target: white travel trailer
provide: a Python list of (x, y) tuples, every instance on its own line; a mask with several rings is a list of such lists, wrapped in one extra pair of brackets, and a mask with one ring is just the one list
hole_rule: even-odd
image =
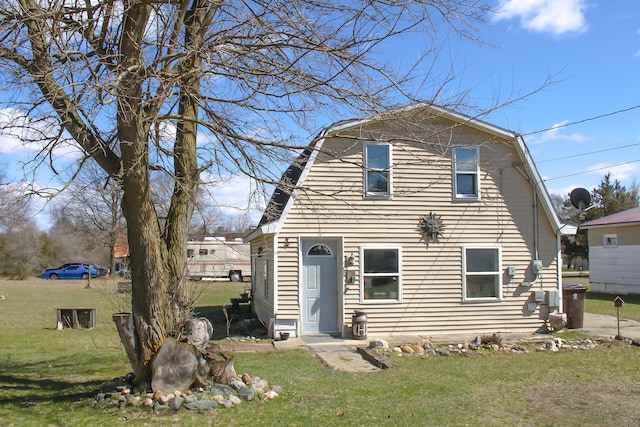
[(190, 240), (187, 244), (187, 264), (189, 277), (193, 280), (219, 280), (242, 281), (249, 280), (251, 276), (251, 268), (249, 244), (243, 242), (241, 238), (232, 239), (228, 239), (222, 236), (206, 236), (200, 240)]

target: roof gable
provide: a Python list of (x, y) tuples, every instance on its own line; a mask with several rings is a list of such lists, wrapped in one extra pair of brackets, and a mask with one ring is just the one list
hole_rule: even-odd
[(366, 118), (338, 122), (323, 130), (286, 170), (273, 194), (256, 230), (245, 237), (246, 242), (261, 234), (274, 233), (279, 230), (293, 201), (297, 189), (301, 188), (307, 175), (324, 143), (326, 138), (336, 135), (341, 131), (364, 126), (383, 120), (391, 120), (422, 111), (426, 112), (432, 118), (441, 118), (453, 121), (454, 127), (461, 126), (468, 126), (485, 133), (512, 141), (523, 166), (527, 173), (527, 178), (543, 202), (543, 207), (554, 229), (558, 233), (562, 232), (562, 226), (553, 208), (546, 189), (521, 136), (513, 132), (463, 114), (429, 103), (422, 103), (382, 113)]

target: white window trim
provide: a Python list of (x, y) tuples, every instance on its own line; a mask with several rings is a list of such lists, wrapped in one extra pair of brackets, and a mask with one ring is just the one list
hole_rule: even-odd
[[(603, 247), (606, 248), (617, 248), (618, 245), (617, 240), (617, 235), (616, 233), (613, 233), (609, 234), (604, 234), (603, 237)], [(609, 239), (610, 239), (616, 242), (615, 243), (609, 244), (607, 243)]]
[[(462, 302), (498, 302), (503, 300), (503, 284), (502, 261), (502, 251), (500, 246), (494, 245), (467, 245), (462, 247)], [(466, 254), (467, 249), (498, 249), (498, 268), (496, 273), (498, 277), (498, 297), (467, 298), (466, 283), (467, 275), (482, 275), (494, 272), (479, 272), (467, 273), (466, 268)]]
[[(363, 193), (365, 198), (378, 199), (391, 199), (393, 195), (393, 167), (392, 169), (393, 161), (392, 144), (388, 142), (368, 141), (363, 143)], [(384, 193), (376, 192), (370, 192), (367, 190), (368, 186), (367, 171), (376, 169), (370, 168), (367, 163), (367, 146), (388, 146), (388, 150), (389, 156), (388, 160), (389, 168), (387, 169), (389, 176), (388, 187), (389, 185), (389, 191)]]
[[(481, 198), (480, 166), (480, 150), (478, 146), (461, 146), (453, 148), (452, 157), (452, 191), (454, 200), (471, 201), (479, 201)], [(475, 173), (476, 177), (476, 195), (464, 195), (458, 194), (457, 185), (456, 156), (455, 154), (457, 149), (472, 149), (476, 151), (476, 155), (477, 163), (475, 172), (469, 171), (462, 171), (461, 174), (471, 174)]]
[[(359, 268), (360, 290), (360, 304), (395, 304), (402, 303), (403, 296), (402, 287), (403, 289), (402, 270), (402, 245), (366, 245), (359, 248), (359, 256), (360, 264)], [(398, 250), (398, 299), (365, 299), (364, 280), (365, 276), (364, 269), (364, 251), (368, 249)], [(388, 273), (380, 273), (381, 276), (386, 275), (391, 275)], [(375, 275), (375, 273), (370, 273), (367, 275)]]

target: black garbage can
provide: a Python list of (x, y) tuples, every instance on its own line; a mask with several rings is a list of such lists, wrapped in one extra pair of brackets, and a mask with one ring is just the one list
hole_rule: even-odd
[(563, 312), (567, 314), (567, 327), (571, 329), (583, 328), (584, 308), (584, 304), (586, 296), (587, 287), (580, 284), (563, 284)]

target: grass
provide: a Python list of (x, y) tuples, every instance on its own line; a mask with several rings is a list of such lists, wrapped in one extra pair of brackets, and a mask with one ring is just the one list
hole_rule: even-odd
[[(587, 293), (585, 301), (585, 311), (592, 313), (616, 316), (617, 314), (613, 302), (615, 295), (591, 292), (588, 273), (571, 273), (564, 275), (564, 283), (575, 283), (583, 285), (587, 287)], [(636, 321), (640, 321), (640, 295), (623, 295), (622, 297), (625, 302), (620, 309), (620, 317)]]
[[(143, 408), (92, 407), (92, 398), (101, 390), (113, 390), (113, 378), (129, 372), (130, 368), (111, 319), (111, 313), (125, 310), (131, 297), (113, 292), (116, 284), (108, 279), (95, 280), (89, 290), (79, 281), (52, 282), (34, 279), (26, 282), (0, 280), (0, 292), (6, 299), (0, 301), (0, 426), (132, 425), (183, 425), (328, 426), (517, 425), (521, 426), (590, 425), (639, 425), (640, 417), (635, 405), (640, 395), (639, 349), (615, 342), (596, 350), (568, 352), (533, 352), (525, 354), (486, 353), (465, 357), (395, 357), (398, 368), (366, 374), (329, 371), (307, 351), (297, 350), (237, 354), (235, 364), (237, 373), (248, 373), (284, 387), (281, 396), (271, 402), (252, 401), (234, 408), (205, 414), (189, 412), (155, 414)], [(198, 312), (214, 321), (217, 340), (226, 335), (222, 306), (243, 291), (243, 284), (221, 283), (203, 283), (196, 287)], [(96, 328), (89, 330), (55, 330), (56, 308), (85, 308), (97, 309)], [(633, 314), (640, 311), (640, 304), (630, 301), (623, 307)], [(587, 308), (591, 309), (592, 298), (589, 294)]]

